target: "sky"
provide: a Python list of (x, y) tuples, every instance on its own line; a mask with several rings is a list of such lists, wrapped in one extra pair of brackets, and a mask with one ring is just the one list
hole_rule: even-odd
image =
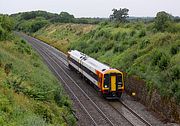
[(3, 14), (14, 14), (12, 13), (31, 11), (38, 10), (42, 10), (59, 14), (60, 12), (65, 11), (69, 13), (74, 15), (76, 17), (98, 17), (105, 18), (109, 17), (110, 14), (112, 14), (112, 9), (115, 8), (117, 9), (122, 8), (128, 8), (129, 10), (129, 16), (144, 17), (155, 17), (157, 12), (162, 11), (166, 11), (166, 12), (171, 14), (174, 16), (180, 16), (180, 0), (0, 0), (0, 13)]

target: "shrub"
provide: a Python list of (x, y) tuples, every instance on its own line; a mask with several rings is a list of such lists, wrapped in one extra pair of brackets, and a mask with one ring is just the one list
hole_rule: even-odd
[(121, 45), (116, 44), (114, 47), (113, 52), (113, 53), (122, 52), (126, 49)]
[(124, 32), (121, 34), (121, 38), (122, 40), (126, 38), (127, 36), (127, 34), (128, 33)]
[(108, 25), (108, 21), (103, 21), (105, 22), (100, 23), (100, 27), (101, 25), (102, 27)]
[(5, 64), (4, 70), (7, 76), (8, 74), (9, 76), (10, 70), (11, 72), (13, 68), (12, 63), (9, 63)]
[(113, 22), (113, 27), (116, 28), (120, 27), (120, 23), (116, 22), (114, 24)]
[(121, 38), (121, 34), (122, 33), (118, 32), (114, 35), (114, 40), (117, 41), (119, 41)]
[(180, 45), (173, 45), (170, 50), (171, 54), (173, 55), (177, 54), (180, 50)]
[(96, 32), (95, 37), (96, 38), (104, 37), (105, 38), (110, 38), (111, 36), (111, 34), (109, 30), (107, 30), (101, 29), (100, 31)]
[(169, 56), (164, 53), (157, 51), (156, 50), (153, 54), (152, 59), (152, 65), (156, 65), (162, 70), (163, 70), (169, 65), (170, 61)]
[(155, 51), (152, 55), (152, 65), (157, 65), (161, 58), (162, 54), (161, 52), (157, 51)]
[(23, 53), (30, 55), (32, 53), (32, 49), (30, 45), (27, 44), (25, 40), (21, 40), (20, 42), (15, 42), (16, 46), (16, 48), (20, 53), (25, 54)]
[(164, 54), (163, 56), (162, 54), (160, 61), (159, 60), (158, 67), (162, 70), (163, 70), (168, 66), (170, 61), (168, 56)]
[(41, 115), (39, 116), (43, 117), (44, 120), (48, 123), (52, 123), (52, 117), (53, 119), (52, 111), (44, 105), (38, 104), (37, 103), (35, 107), (34, 105), (34, 110), (36, 114)]
[(128, 44), (131, 46), (135, 44), (137, 44), (137, 43), (136, 39), (128, 39)]
[(146, 36), (146, 31), (144, 30), (140, 30), (139, 34), (138, 35), (139, 38)]
[(76, 124), (76, 120), (72, 114), (68, 114), (66, 118), (67, 122), (68, 120), (68, 125), (70, 126), (74, 126)]
[(130, 36), (133, 37), (136, 33), (135, 29), (134, 31), (133, 29), (130, 33)]
[(110, 42), (106, 44), (105, 43), (104, 50), (107, 51), (113, 48), (114, 44), (114, 42)]
[(137, 53), (133, 53), (131, 59), (132, 61), (136, 59), (137, 59), (138, 55)]
[(173, 81), (176, 80), (180, 79), (180, 69), (178, 67), (174, 67), (170, 70), (170, 74)]
[(148, 45), (149, 44), (149, 40), (147, 39), (143, 39), (139, 45), (140, 45), (139, 48), (142, 49)]

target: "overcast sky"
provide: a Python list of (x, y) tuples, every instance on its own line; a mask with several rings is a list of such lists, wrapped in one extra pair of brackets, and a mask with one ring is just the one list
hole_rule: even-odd
[(129, 11), (129, 16), (139, 16), (137, 17), (143, 16), (147, 17), (148, 16), (155, 16), (157, 12), (161, 11), (165, 11), (173, 15), (174, 16), (180, 16), (180, 0), (0, 0), (0, 13), (6, 14), (10, 14), (14, 13), (21, 12), (36, 10), (43, 10), (56, 13), (60, 13), (61, 11), (65, 11), (70, 13), (74, 15), (76, 17), (108, 17), (112, 13), (112, 9), (115, 8), (119, 9), (120, 8), (127, 8), (131, 11)]

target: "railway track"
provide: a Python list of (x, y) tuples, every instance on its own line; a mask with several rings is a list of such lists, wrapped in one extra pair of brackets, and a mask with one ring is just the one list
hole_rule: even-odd
[[(79, 104), (84, 111), (89, 117), (93, 125), (118, 125), (115, 120), (110, 120), (109, 116), (106, 115), (101, 109), (88, 95), (67, 72), (67, 66), (66, 55), (62, 53), (50, 46), (34, 38), (33, 37), (34, 40), (33, 41), (31, 40), (32, 38), (28, 36), (25, 36), (23, 35), (24, 38), (29, 41), (32, 45), (39, 53), (45, 60), (51, 68), (63, 83), (69, 91), (73, 96), (74, 98)], [(138, 125), (144, 125), (151, 126), (151, 124), (149, 123), (141, 117), (130, 108), (124, 103), (121, 101), (119, 102), (108, 102), (109, 106), (113, 109), (122, 117), (128, 122), (127, 124), (135, 126)], [(125, 116), (126, 114), (122, 113), (124, 112), (129, 113), (128, 115), (132, 115), (130, 116)], [(77, 92), (82, 92), (78, 94), (77, 93)], [(36, 43), (32, 42), (34, 41), (36, 41)], [(101, 117), (99, 118), (97, 120), (97, 117)], [(59, 54), (56, 53), (56, 51), (59, 53)], [(69, 85), (71, 82), (71, 86)], [(65, 67), (66, 69), (66, 70), (64, 69)], [(63, 64), (63, 68), (62, 66)], [(93, 105), (93, 109), (92, 107)]]
[[(118, 101), (108, 102), (108, 104), (120, 114), (124, 117), (124, 119), (131, 123), (133, 126), (152, 126), (152, 124), (151, 124), (144, 119), (129, 107), (122, 101), (120, 100)], [(122, 113), (129, 113), (128, 116), (125, 114)], [(119, 102), (120, 104), (123, 106), (119, 106)]]
[[(63, 83), (68, 89), (69, 91), (73, 96), (79, 103), (82, 108), (87, 114), (91, 120), (93, 124), (97, 126), (102, 125), (108, 125), (113, 126), (115, 125), (104, 113), (96, 104), (96, 103), (91, 100), (91, 99), (78, 85), (62, 68), (47, 52), (40, 47), (37, 46), (37, 44), (31, 43), (33, 46), (46, 61), (48, 64), (53, 70)], [(59, 67), (62, 71), (63, 72), (58, 72), (55, 67), (55, 65)], [(70, 85), (72, 86), (70, 88), (69, 83), (73, 83), (74, 86)], [(52, 62), (54, 62), (54, 65), (52, 65)], [(79, 92), (78, 94), (76, 93)], [(60, 74), (61, 73), (63, 74)], [(95, 107), (92, 107), (93, 106)], [(100, 113), (97, 113), (98, 112)]]

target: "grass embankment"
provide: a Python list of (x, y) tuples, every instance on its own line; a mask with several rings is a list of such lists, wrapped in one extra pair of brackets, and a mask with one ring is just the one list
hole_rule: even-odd
[(42, 61), (42, 60), (32, 49), (25, 41), (18, 38), (13, 35), (10, 40), (1, 40), (0, 43), (0, 125), (7, 126), (33, 126), (56, 125), (75, 125), (75, 119), (71, 111), (71, 103), (69, 99), (56, 79), (47, 67)]
[(74, 42), (75, 41), (81, 37), (85, 34), (89, 32), (96, 27), (95, 26), (95, 25), (76, 24), (74, 24), (68, 23), (70, 24), (56, 24), (48, 25), (45, 27), (41, 29), (34, 34), (35, 37), (43, 41), (44, 41), (49, 44), (66, 53), (67, 52), (69, 47), (70, 47), (70, 42)]
[(71, 103), (69, 99), (63, 90), (61, 85), (59, 85), (58, 81), (44, 64), (41, 59), (25, 41), (17, 37), (11, 32), (14, 27), (14, 20), (6, 15), (0, 15), (0, 125), (7, 126), (28, 126), (61, 125), (74, 125), (75, 121), (74, 117), (71, 111)]
[[(153, 29), (153, 23), (146, 24), (139, 22), (130, 23), (122, 24), (110, 23), (104, 22), (106, 23), (102, 23), (95, 28), (90, 30), (86, 33), (79, 36), (75, 34), (80, 32), (78, 28), (76, 31), (74, 27), (78, 27), (78, 25), (72, 25), (71, 29), (69, 29), (69, 24), (53, 25), (46, 27), (35, 33), (35, 37), (39, 38), (50, 44), (63, 51), (67, 51), (69, 48), (73, 49), (77, 49), (93, 57), (102, 62), (109, 64), (113, 67), (118, 68), (128, 73), (128, 75), (135, 75), (146, 81), (145, 82), (150, 94), (154, 89), (158, 89), (158, 90), (162, 97), (173, 98), (178, 103), (180, 103), (180, 65), (179, 67), (180, 59), (180, 32), (178, 29), (175, 33), (167, 32), (158, 32)], [(176, 25), (179, 29), (180, 25), (178, 23), (173, 25)]]

